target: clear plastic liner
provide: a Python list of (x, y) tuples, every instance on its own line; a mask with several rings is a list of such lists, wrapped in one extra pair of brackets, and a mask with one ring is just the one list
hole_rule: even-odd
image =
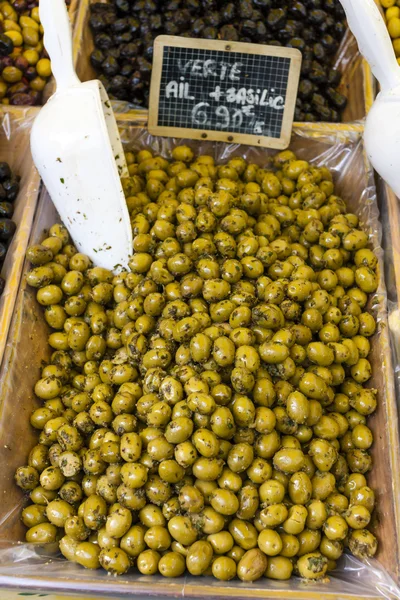
[[(378, 319), (378, 330), (372, 341), (371, 361), (374, 373), (368, 385), (379, 390), (378, 409), (368, 422), (374, 434), (375, 442), (372, 449), (374, 466), (367, 479), (378, 495), (374, 531), (380, 544), (376, 559), (363, 562), (347, 554), (342, 557), (336, 570), (323, 581), (311, 583), (296, 578), (281, 582), (263, 578), (251, 584), (238, 581), (223, 582), (207, 577), (195, 577), (188, 575), (175, 579), (165, 579), (160, 576), (148, 577), (138, 574), (135, 570), (117, 578), (108, 576), (104, 571), (88, 571), (61, 558), (56, 545), (41, 547), (21, 543), (25, 530), (20, 521), (20, 512), (27, 500), (13, 482), (15, 467), (26, 463), (27, 456), (37, 437), (29, 424), (29, 413), (40, 404), (31, 391), (39, 375), (42, 360), (47, 361), (51, 353), (47, 343), (48, 329), (33, 290), (28, 288), (24, 277), (21, 282), (1, 374), (0, 403), (0, 465), (0, 586), (16, 589), (75, 594), (117, 599), (137, 597), (212, 598), (276, 598), (298, 600), (400, 599), (399, 579), (400, 549), (400, 469), (398, 424), (387, 318), (387, 296), (383, 275), (382, 233), (372, 170), (363, 151), (361, 126), (302, 125), (294, 128), (290, 147), (299, 157), (318, 165), (325, 165), (332, 170), (337, 193), (347, 201), (349, 210), (359, 215), (361, 225), (368, 232), (371, 244), (378, 258), (380, 285), (369, 306)], [(167, 138), (155, 138), (147, 133), (144, 119), (120, 116), (118, 121), (125, 149), (135, 151), (144, 147), (168, 157), (171, 149), (183, 141)], [(210, 153), (219, 163), (228, 161), (232, 156), (240, 156), (265, 167), (275, 152), (252, 147), (206, 142), (184, 141), (197, 153)], [(45, 192), (40, 199), (30, 242), (37, 243), (44, 237), (44, 230), (58, 219), (48, 196)]]
[(38, 197), (40, 184), (40, 178), (33, 164), (29, 148), (29, 138), (31, 126), (38, 109), (15, 109), (11, 108), (3, 110), (0, 116), (0, 161), (4, 161), (9, 164), (13, 174), (21, 177), (19, 194), (14, 203), (14, 213), (12, 219), (16, 224), (17, 228), (9, 246), (7, 254), (1, 269), (1, 275), (7, 282), (3, 293), (0, 297), (0, 364), (2, 359), (7, 338), (8, 331), (16, 298), (26, 250)]

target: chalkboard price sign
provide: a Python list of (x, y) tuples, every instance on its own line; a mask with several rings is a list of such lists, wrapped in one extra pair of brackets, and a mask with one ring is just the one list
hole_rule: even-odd
[(279, 149), (285, 148), (289, 145), (301, 65), (301, 53), (295, 49), (236, 42), (183, 38), (171, 36), (160, 36), (155, 39), (148, 128), (150, 132), (157, 135), (248, 144)]

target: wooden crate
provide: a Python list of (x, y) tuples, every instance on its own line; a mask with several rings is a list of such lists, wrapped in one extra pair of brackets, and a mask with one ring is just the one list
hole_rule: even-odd
[[(368, 64), (362, 58), (358, 52), (357, 44), (353, 36), (347, 31), (336, 58), (335, 65), (342, 74), (339, 91), (348, 98), (348, 104), (343, 113), (343, 122), (349, 122), (356, 121), (364, 118), (371, 106), (375, 96), (375, 83)], [(90, 62), (90, 55), (94, 48), (93, 39), (89, 26), (90, 4), (99, 0), (80, 0), (75, 24), (73, 48), (75, 68), (80, 79), (86, 81), (98, 78), (96, 73)], [(129, 105), (124, 102), (115, 101), (112, 106), (116, 112), (125, 112)], [(108, 0), (100, 0), (106, 2)]]
[(0, 160), (8, 162), (14, 174), (21, 177), (20, 191), (14, 205), (15, 209), (13, 219), (17, 226), (16, 232), (9, 247), (1, 272), (6, 282), (4, 291), (0, 298), (0, 364), (2, 359), (19, 286), (23, 264), (39, 193), (40, 179), (32, 161), (29, 145), (30, 128), (38, 109), (23, 109), (9, 107), (0, 112)]
[[(116, 599), (150, 596), (201, 598), (251, 598), (301, 600), (339, 600), (374, 599), (379, 596), (374, 586), (368, 586), (367, 576), (349, 572), (344, 580), (333, 576), (331, 583), (319, 583), (311, 586), (294, 579), (287, 583), (262, 579), (250, 585), (236, 581), (224, 583), (206, 578), (185, 577), (174, 580), (130, 574), (117, 578), (108, 577), (104, 572), (87, 571), (74, 564), (54, 559), (55, 548), (37, 550), (24, 546), (24, 557), (18, 553), (18, 541), (23, 539), (24, 529), (20, 521), (20, 511), (24, 501), (21, 492), (13, 483), (13, 475), (16, 467), (26, 462), (28, 453), (38, 436), (29, 425), (29, 414), (39, 404), (32, 391), (40, 372), (41, 361), (49, 359), (50, 349), (47, 345), (48, 328), (43, 318), (43, 313), (35, 298), (35, 291), (27, 287), (26, 280), (22, 278), (1, 374), (0, 401), (0, 433), (2, 441), (0, 448), (0, 496), (2, 500), (0, 512), (0, 587), (63, 593), (78, 593), (81, 597), (99, 595)], [(380, 285), (376, 297), (379, 301), (378, 306), (371, 303), (378, 312), (379, 328), (373, 339), (371, 358), (374, 376), (368, 384), (379, 390), (378, 410), (368, 421), (376, 439), (372, 451), (375, 466), (368, 479), (377, 494), (376, 534), (380, 543), (377, 558), (395, 580), (399, 581), (400, 557), (400, 467), (398, 423), (386, 312), (382, 254), (380, 247), (378, 212), (374, 196), (373, 177), (361, 143), (362, 126), (304, 125), (295, 126), (291, 147), (302, 158), (332, 167), (338, 192), (347, 201), (350, 210), (360, 214), (361, 223), (369, 233), (371, 244), (378, 254)], [(134, 121), (125, 115), (119, 118), (121, 137), (126, 148), (133, 149), (149, 145), (156, 152), (164, 152), (175, 142), (164, 139), (155, 139), (148, 135), (141, 115)], [(58, 218), (47, 194), (42, 194), (30, 242), (37, 243), (44, 237), (44, 231)], [(235, 155), (244, 155), (252, 162), (264, 163), (268, 151), (247, 147), (234, 146)], [(202, 149), (227, 160), (227, 148), (207, 141)], [(24, 274), (29, 266), (25, 263)]]

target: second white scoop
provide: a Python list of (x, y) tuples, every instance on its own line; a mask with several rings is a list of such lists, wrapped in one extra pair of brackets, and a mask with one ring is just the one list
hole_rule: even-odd
[(373, 73), (380, 83), (381, 89), (366, 119), (364, 138), (367, 153), (375, 169), (389, 185), (399, 198), (400, 196), (400, 67), (397, 63), (390, 37), (382, 17), (374, 0), (340, 0), (345, 11), (350, 29), (356, 38), (361, 53), (370, 65)]

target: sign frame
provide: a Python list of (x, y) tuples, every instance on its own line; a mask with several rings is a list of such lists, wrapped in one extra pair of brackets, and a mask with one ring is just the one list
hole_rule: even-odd
[[(297, 49), (242, 42), (233, 42), (221, 40), (212, 40), (196, 38), (185, 38), (176, 36), (160, 35), (154, 41), (154, 51), (149, 102), (148, 125), (149, 133), (160, 136), (193, 139), (204, 141), (217, 141), (235, 144), (242, 144), (281, 150), (287, 148), (290, 141), (301, 68), (302, 56), (301, 52)], [(159, 106), (164, 47), (175, 47), (191, 49), (212, 50), (222, 51), (228, 53), (232, 52), (253, 55), (259, 55), (290, 59), (290, 64), (280, 138), (225, 131), (179, 127), (158, 126)]]

